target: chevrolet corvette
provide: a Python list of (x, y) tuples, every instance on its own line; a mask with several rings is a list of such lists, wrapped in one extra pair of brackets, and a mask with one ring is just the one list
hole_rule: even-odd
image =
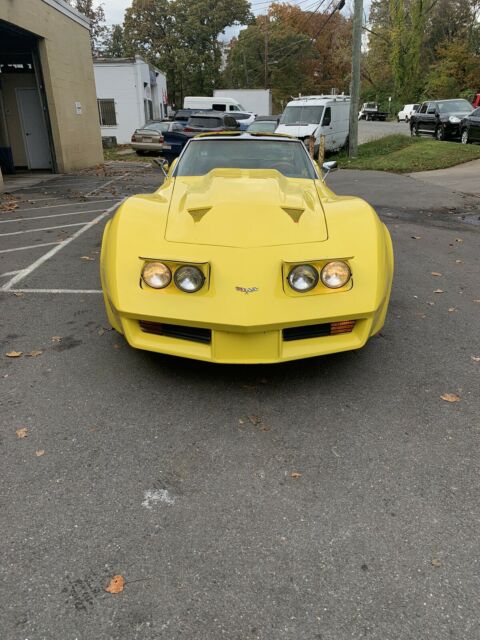
[(337, 196), (326, 186), (324, 172), (333, 167), (328, 162), (322, 169), (310, 158), (302, 141), (291, 137), (265, 133), (227, 132), (197, 136), (189, 141), (179, 158), (172, 163), (163, 184), (152, 194), (135, 195), (122, 203), (104, 229), (101, 256), (101, 279), (107, 316), (113, 328), (122, 334), (133, 348), (220, 363), (273, 363), (362, 348), (384, 325), (392, 285), (393, 253), (389, 232), (370, 205), (357, 197)]

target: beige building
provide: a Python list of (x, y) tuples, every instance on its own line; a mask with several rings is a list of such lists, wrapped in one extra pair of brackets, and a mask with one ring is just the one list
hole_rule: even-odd
[(95, 165), (103, 161), (89, 32), (89, 21), (63, 0), (0, 0), (0, 166), (5, 174), (13, 169), (46, 170), (62, 173)]

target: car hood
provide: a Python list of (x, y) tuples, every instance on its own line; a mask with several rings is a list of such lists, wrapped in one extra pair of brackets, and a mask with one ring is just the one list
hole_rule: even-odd
[(462, 119), (471, 113), (471, 111), (460, 111), (458, 112), (451, 112), (443, 114), (441, 114), (442, 119), (448, 120), (450, 116), (451, 117), (456, 117), (460, 119)]
[(327, 239), (326, 223), (315, 180), (287, 178), (276, 170), (215, 169), (203, 177), (176, 177), (171, 199), (165, 235), (166, 241), (193, 244), (238, 247), (260, 247), (319, 242)]

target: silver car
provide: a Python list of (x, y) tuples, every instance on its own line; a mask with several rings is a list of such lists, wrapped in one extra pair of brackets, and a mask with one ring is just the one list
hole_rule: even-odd
[(163, 120), (165, 121), (151, 121), (147, 123), (140, 128), (135, 130), (131, 139), (131, 147), (135, 150), (138, 155), (145, 155), (148, 153), (152, 153), (156, 155), (160, 154), (162, 150), (164, 141), (163, 134), (169, 131), (180, 129), (183, 127), (179, 123)]

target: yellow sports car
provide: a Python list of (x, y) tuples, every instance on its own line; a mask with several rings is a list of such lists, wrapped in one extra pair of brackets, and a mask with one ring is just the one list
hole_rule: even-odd
[(389, 232), (368, 203), (355, 197), (339, 197), (327, 188), (319, 166), (310, 158), (301, 140), (273, 134), (231, 132), (220, 134), (204, 134), (191, 139), (169, 169), (165, 182), (155, 193), (131, 197), (122, 204), (104, 230), (101, 259), (101, 277), (107, 314), (111, 324), (135, 348), (220, 363), (272, 363), (361, 348), (384, 324), (393, 276), (393, 252)]

